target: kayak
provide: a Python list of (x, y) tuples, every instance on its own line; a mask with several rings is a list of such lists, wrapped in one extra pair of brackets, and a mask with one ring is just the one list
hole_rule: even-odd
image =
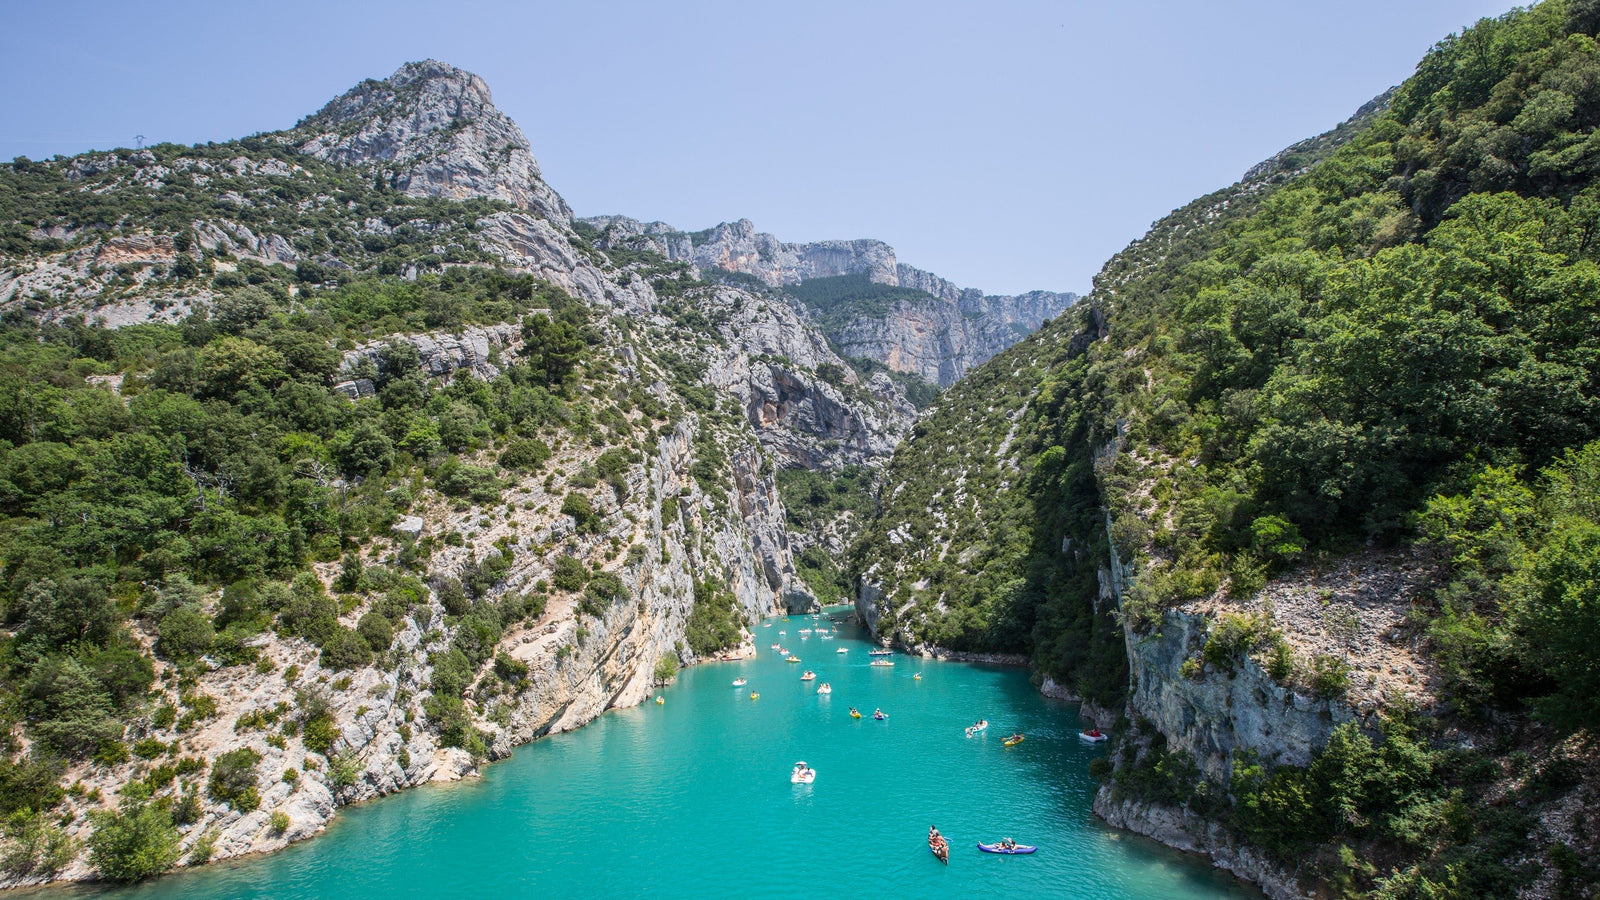
[(1005, 747), (1009, 748), (1021, 743), (1024, 739), (1024, 735), (1019, 735), (1007, 739), (1003, 742)]
[(883, 721), (887, 720), (888, 716), (880, 712), (876, 712), (872, 717), (876, 720)]
[(750, 697), (751, 700), (757, 700), (760, 696), (758, 692), (751, 692)]
[(850, 716), (853, 718), (859, 719), (862, 717), (859, 711), (852, 709), (850, 712)]
[(664, 704), (664, 699), (660, 696), (655, 697), (655, 704)]
[(982, 852), (1013, 855), (1031, 854), (1037, 851), (1037, 846), (1017, 845), (1011, 848), (1006, 848), (1001, 843), (987, 844), (978, 841), (977, 846)]

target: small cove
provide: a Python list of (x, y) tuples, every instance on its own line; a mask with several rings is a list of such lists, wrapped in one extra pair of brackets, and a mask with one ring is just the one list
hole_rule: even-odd
[[(1089, 809), (1094, 786), (1087, 763), (1103, 751), (1079, 740), (1075, 706), (1041, 698), (1022, 670), (894, 656), (894, 667), (870, 667), (863, 632), (840, 624), (836, 639), (800, 638), (812, 620), (798, 616), (756, 627), (757, 659), (692, 667), (659, 694), (666, 702), (611, 712), (583, 729), (526, 745), (475, 780), (420, 788), (342, 811), (324, 835), (271, 855), (207, 866), (128, 888), (56, 888), (28, 894), (41, 900), (83, 896), (116, 900), (355, 898), (365, 900), (465, 896), (621, 897), (812, 897), (838, 893), (925, 896), (971, 891), (1027, 896), (1193, 900), (1261, 896), (1203, 861), (1105, 827)], [(1041, 847), (1031, 858), (980, 854), (974, 843), (1008, 837)], [(937, 824), (953, 845), (949, 867), (935, 861), (924, 845), (928, 825)], [(814, 786), (790, 785), (789, 768), (802, 758), (819, 772)], [(989, 732), (968, 739), (962, 729), (981, 717), (991, 721)], [(776, 640), (804, 661), (790, 665), (768, 646)], [(1001, 740), (1015, 729), (1028, 737), (1009, 750)], [(875, 707), (890, 715), (884, 723), (870, 719)], [(805, 668), (818, 673), (814, 683), (799, 680)], [(825, 680), (834, 693), (815, 693)]]

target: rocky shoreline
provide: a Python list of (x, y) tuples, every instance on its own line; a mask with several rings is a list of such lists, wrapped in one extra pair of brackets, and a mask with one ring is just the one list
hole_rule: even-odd
[(1254, 849), (1234, 842), (1221, 825), (1199, 816), (1186, 809), (1116, 797), (1112, 786), (1104, 785), (1096, 793), (1092, 809), (1107, 825), (1147, 837), (1173, 849), (1208, 857), (1214, 866), (1258, 887), (1272, 900), (1305, 900), (1311, 896), (1301, 888), (1295, 875), (1280, 868)]

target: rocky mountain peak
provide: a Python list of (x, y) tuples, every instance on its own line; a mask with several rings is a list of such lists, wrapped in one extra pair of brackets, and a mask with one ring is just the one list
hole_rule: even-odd
[(365, 81), (336, 98), (299, 124), (295, 131), (299, 152), (324, 160), (348, 164), (369, 165), (389, 174), (391, 185), (411, 195), (455, 199), (482, 198), (504, 200), (566, 227), (573, 214), (563, 199), (545, 183), (523, 131), (493, 104), (491, 91), (482, 77), (434, 59), (405, 63), (387, 79)]

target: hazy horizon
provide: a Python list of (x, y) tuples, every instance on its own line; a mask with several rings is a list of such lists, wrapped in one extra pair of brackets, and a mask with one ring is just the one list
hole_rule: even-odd
[(1340, 122), (1370, 98), (1407, 77), (1431, 44), (1481, 17), (1504, 12), (1503, 0), (1425, 0), (1400, 8), (1370, 0), (1319, 9), (1254, 2), (1196, 5), (1152, 1), (1118, 5), (1017, 3), (983, 9), (895, 2), (771, 9), (721, 3), (540, 8), (493, 2), (458, 4), (446, 18), (414, 2), (333, 9), (302, 2), (238, 9), (186, 3), (135, 7), (91, 2), (68, 30), (44, 7), (13, 8), (0, 70), (12, 87), (0, 101), (0, 159), (39, 158), (145, 143), (222, 141), (290, 126), (364, 78), (385, 78), (405, 61), (431, 57), (476, 72), (527, 135), (547, 180), (582, 216), (620, 214), (694, 231), (745, 217), (787, 242), (875, 237), (894, 246), (900, 261), (995, 294), (1041, 289), (1084, 293), (1103, 262), (1171, 210), (1235, 180), (1254, 163)]

